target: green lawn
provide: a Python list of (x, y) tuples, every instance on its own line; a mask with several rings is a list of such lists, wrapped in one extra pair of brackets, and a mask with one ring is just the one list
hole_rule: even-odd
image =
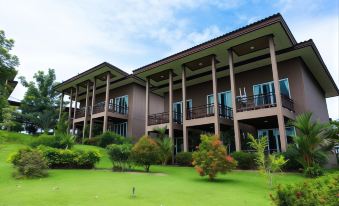
[[(151, 166), (152, 174), (138, 173), (117, 173), (110, 170), (111, 164), (103, 149), (100, 150), (104, 156), (96, 169), (90, 170), (49, 170), (49, 175), (47, 178), (28, 180), (17, 180), (11, 177), (13, 170), (10, 164), (6, 162), (8, 155), (24, 145), (12, 143), (4, 143), (0, 145), (0, 205), (70, 205), (145, 205), (150, 206), (189, 205), (202, 206), (211, 205), (270, 205), (269, 192), (265, 179), (256, 172), (248, 171), (235, 171), (225, 175), (219, 175), (217, 181), (213, 182), (208, 182), (206, 178), (199, 177), (193, 168), (177, 167)], [(278, 182), (290, 183), (300, 181), (304, 179), (302, 176), (295, 174), (285, 174), (276, 176), (275, 180)], [(136, 189), (136, 197), (131, 199), (131, 191), (134, 186)], [(90, 146), (76, 145), (77, 148), (98, 148)]]

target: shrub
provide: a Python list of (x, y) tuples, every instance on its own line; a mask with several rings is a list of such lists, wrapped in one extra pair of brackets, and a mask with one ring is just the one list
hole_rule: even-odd
[(37, 148), (43, 153), (43, 154), (47, 161), (48, 161), (50, 168), (66, 168), (85, 169), (94, 168), (95, 164), (95, 163), (99, 162), (100, 158), (101, 157), (99, 152), (94, 150), (80, 150), (58, 149), (49, 147), (41, 146)]
[(306, 177), (313, 178), (315, 178), (323, 175), (324, 174), (324, 170), (318, 165), (314, 165), (313, 167), (309, 167), (305, 169), (304, 173)]
[(192, 162), (193, 160), (192, 156), (192, 152), (181, 152), (177, 154), (176, 153), (175, 161), (176, 159), (176, 164), (183, 166), (192, 166)]
[(99, 139), (98, 146), (105, 148), (107, 145), (112, 144), (122, 144), (126, 142), (125, 137), (122, 136), (113, 132), (106, 132), (102, 134), (98, 137)]
[(193, 164), (197, 172), (202, 176), (208, 175), (210, 180), (213, 180), (216, 176), (218, 172), (224, 174), (229, 171), (235, 168), (237, 164), (235, 160), (230, 156), (228, 156), (225, 147), (217, 136), (201, 135), (201, 142), (198, 150), (193, 153)]
[(292, 205), (299, 206), (307, 205), (320, 206), (324, 205), (331, 206), (338, 205), (339, 201), (338, 199), (339, 183), (339, 177), (338, 173), (333, 175), (324, 176), (324, 177), (295, 184), (282, 185), (278, 185), (273, 194), (270, 195), (271, 199), (275, 205), (282, 206)]
[(56, 148), (60, 148), (62, 149), (69, 148), (73, 147), (74, 143), (75, 140), (73, 136), (67, 135), (57, 135), (55, 136), (51, 135), (47, 135), (43, 134), (38, 137), (34, 138), (30, 145), (33, 147), (37, 147), (41, 145)]
[(131, 153), (132, 145), (130, 144), (125, 144), (119, 145), (115, 144), (111, 144), (106, 147), (107, 152), (111, 161), (112, 161), (113, 165), (113, 170), (124, 171), (131, 167), (131, 165), (129, 159)]
[(84, 144), (88, 145), (99, 146), (99, 144), (100, 138), (98, 137), (93, 137), (91, 138), (87, 138), (84, 140)]
[(17, 168), (17, 172), (13, 174), (15, 177), (20, 178), (24, 177), (31, 178), (35, 178), (47, 176), (47, 172), (46, 169), (48, 168), (47, 163), (47, 162), (40, 151), (29, 148), (23, 148), (25, 149), (20, 149), (17, 153), (13, 154), (10, 158), (10, 162)]
[(144, 166), (145, 171), (148, 173), (151, 165), (156, 163), (159, 159), (159, 148), (156, 142), (151, 137), (147, 136), (143, 136), (134, 146), (132, 149), (131, 157), (132, 159), (136, 164)]
[(288, 160), (286, 164), (283, 167), (284, 170), (291, 171), (298, 171), (304, 167), (301, 165), (297, 159), (298, 159), (298, 155), (293, 148), (289, 145), (286, 151), (281, 154)]
[(250, 153), (241, 151), (239, 151), (231, 154), (231, 155), (238, 163), (238, 164), (237, 168), (247, 170), (252, 169), (256, 169), (256, 162), (255, 164), (256, 155), (254, 153)]
[(159, 158), (162, 164), (162, 165), (166, 165), (169, 160), (172, 156), (173, 150), (173, 145), (172, 140), (168, 137), (164, 137), (166, 138), (160, 139), (161, 138), (156, 139), (157, 145), (158, 143), (159, 151)]

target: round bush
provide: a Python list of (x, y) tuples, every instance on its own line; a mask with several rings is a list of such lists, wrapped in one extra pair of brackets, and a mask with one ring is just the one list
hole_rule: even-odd
[(323, 176), (324, 174), (324, 170), (318, 165), (313, 165), (315, 166), (306, 168), (304, 172), (306, 177), (313, 178), (320, 177), (318, 176)]
[(158, 145), (155, 140), (148, 136), (143, 136), (134, 146), (132, 149), (131, 157), (132, 159), (136, 164), (144, 166), (146, 172), (149, 172), (149, 169), (151, 165), (157, 163), (159, 160), (159, 149)]
[(176, 153), (175, 161), (176, 159), (176, 164), (177, 164), (181, 166), (192, 166), (192, 162), (193, 160), (192, 156), (192, 152), (181, 152), (177, 154)]
[(130, 163), (129, 159), (130, 157), (132, 146), (131, 144), (125, 144), (119, 145), (115, 144), (111, 144), (106, 147), (107, 153), (109, 157), (113, 164), (113, 170), (123, 171), (127, 169), (131, 166)]
[(98, 146), (105, 148), (106, 148), (107, 145), (112, 144), (122, 144), (126, 142), (125, 137), (122, 136), (113, 132), (106, 132), (104, 133), (97, 138), (99, 138), (98, 142)]
[(239, 151), (231, 154), (231, 155), (238, 163), (238, 164), (237, 168), (245, 170), (254, 169), (256, 169), (256, 163), (255, 158), (256, 160), (256, 155), (253, 153), (249, 153), (241, 151)]
[(21, 149), (15, 154), (10, 158), (10, 160), (17, 169), (17, 172), (13, 174), (15, 177), (20, 178), (24, 177), (31, 178), (37, 178), (47, 176), (47, 172), (46, 169), (48, 168), (47, 163), (47, 162), (40, 151), (28, 148), (24, 148), (26, 149)]

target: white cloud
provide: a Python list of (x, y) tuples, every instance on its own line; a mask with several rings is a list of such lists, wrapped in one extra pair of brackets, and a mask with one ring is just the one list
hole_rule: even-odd
[[(338, 32), (339, 27), (338, 16), (326, 16), (322, 17), (311, 17), (304, 20), (302, 19), (291, 21), (287, 21), (297, 41), (302, 41), (310, 39), (313, 39), (320, 53), (332, 76), (338, 87), (339, 84), (339, 66), (338, 59), (339, 53), (338, 49), (339, 41), (338, 43), (339, 31)], [(328, 98), (327, 103), (330, 117), (334, 119), (339, 119), (339, 97), (335, 97), (333, 98)]]

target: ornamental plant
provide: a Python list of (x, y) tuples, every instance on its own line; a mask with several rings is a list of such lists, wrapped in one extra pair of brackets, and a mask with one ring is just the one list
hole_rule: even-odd
[(159, 147), (156, 141), (150, 137), (148, 136), (144, 136), (139, 139), (139, 140), (134, 146), (132, 149), (131, 157), (134, 162), (139, 165), (143, 166), (146, 172), (149, 172), (150, 168), (151, 165), (157, 163), (159, 160)]
[(111, 144), (106, 147), (106, 150), (109, 157), (113, 164), (113, 170), (116, 171), (124, 171), (131, 167), (130, 160), (129, 156), (130, 157), (132, 146), (132, 144), (124, 144), (120, 145), (116, 144)]
[(224, 174), (230, 171), (236, 167), (237, 163), (232, 157), (228, 155), (225, 147), (219, 138), (220, 137), (203, 134), (201, 137), (201, 142), (198, 148), (198, 150), (193, 153), (193, 165), (200, 176), (204, 176), (208, 175), (209, 180), (214, 180), (218, 172)]

